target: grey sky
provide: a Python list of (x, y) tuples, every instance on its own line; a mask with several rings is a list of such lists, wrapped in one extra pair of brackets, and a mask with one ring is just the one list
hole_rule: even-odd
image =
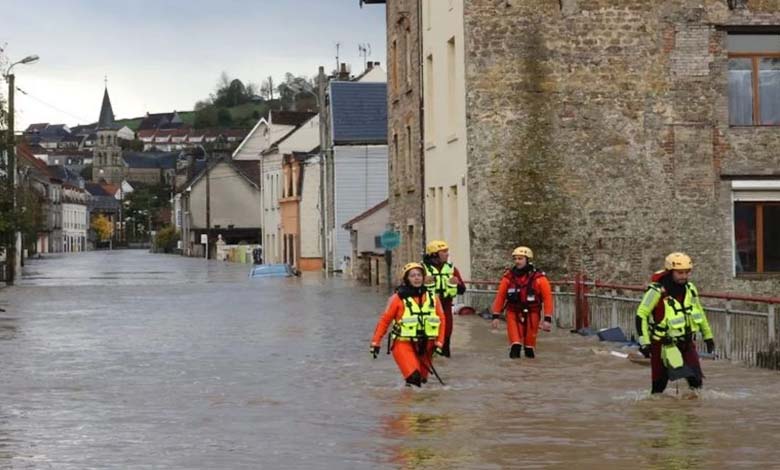
[(17, 129), (34, 122), (66, 123), (71, 125), (97, 121), (106, 74), (114, 112), (118, 118), (136, 117), (145, 113), (192, 109), (195, 102), (212, 92), (222, 71), (245, 82), (259, 83), (270, 74), (278, 82), (286, 72), (308, 76), (316, 75), (318, 65), (325, 65), (328, 72), (336, 66), (336, 44), (340, 43), (340, 61), (350, 63), (354, 73), (363, 70), (363, 60), (358, 51), (358, 44), (367, 43), (371, 46), (370, 60), (380, 61), (385, 68), (385, 24), (384, 5), (365, 5), (361, 10), (358, 0), (137, 0), (133, 2), (112, 2), (93, 0), (64, 1), (46, 0), (39, 1), (3, 0), (0, 24), (0, 44), (9, 60), (16, 61), (32, 53), (42, 58), (37, 64), (16, 66), (17, 85), (31, 96), (17, 95)]

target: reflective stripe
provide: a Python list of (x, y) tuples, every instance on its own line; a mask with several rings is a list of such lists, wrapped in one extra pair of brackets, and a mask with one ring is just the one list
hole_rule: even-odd
[(421, 306), (409, 298), (403, 298), (404, 306), (404, 312), (400, 320), (395, 323), (399, 327), (394, 330), (397, 337), (409, 339), (420, 338), (434, 338), (438, 336), (440, 328), (441, 321), (436, 313), (435, 295), (427, 294), (426, 302)]

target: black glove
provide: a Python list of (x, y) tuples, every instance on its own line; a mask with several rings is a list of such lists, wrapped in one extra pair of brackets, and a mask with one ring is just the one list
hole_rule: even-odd
[(707, 353), (712, 354), (715, 348), (714, 340), (712, 339), (706, 339), (705, 342)]
[(649, 358), (650, 356), (650, 346), (648, 345), (642, 345), (641, 347), (640, 345), (639, 351), (645, 358)]
[(372, 346), (370, 350), (371, 356), (372, 354), (373, 359), (376, 359), (380, 351), (380, 346)]

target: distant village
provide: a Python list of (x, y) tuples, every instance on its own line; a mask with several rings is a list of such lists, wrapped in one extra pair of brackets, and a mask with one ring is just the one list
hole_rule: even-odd
[[(139, 119), (116, 120), (108, 87), (104, 90), (96, 124), (69, 127), (63, 124), (35, 123), (25, 129), (16, 151), (23, 182), (42, 196), (42, 223), (35, 240), (25, 240), (26, 255), (146, 246), (159, 251), (242, 262), (287, 263), (302, 271), (319, 271), (329, 262), (332, 270), (349, 269), (357, 251), (375, 252), (375, 276), (382, 251), (371, 235), (369, 251), (355, 244), (350, 231), (378, 216), (371, 231), (384, 230), (387, 223), (387, 140), (386, 74), (378, 62), (369, 62), (362, 73), (352, 75), (346, 63), (328, 76), (322, 75), (323, 90), (307, 89), (314, 109), (298, 110), (272, 109), (249, 129), (220, 127), (197, 129), (178, 112), (149, 114)], [(324, 95), (325, 111), (319, 113), (320, 92)], [(321, 149), (329, 148), (329, 159)]]

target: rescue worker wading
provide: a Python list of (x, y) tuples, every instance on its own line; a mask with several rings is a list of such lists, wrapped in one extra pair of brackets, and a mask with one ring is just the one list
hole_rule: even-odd
[(651, 393), (662, 393), (670, 380), (685, 378), (692, 389), (701, 388), (703, 376), (694, 339), (696, 333), (700, 331), (710, 354), (714, 349), (713, 335), (705, 313), (700, 301), (697, 289), (688, 279), (693, 266), (690, 257), (684, 253), (676, 252), (668, 255), (665, 260), (664, 270), (654, 274), (650, 285), (645, 293), (637, 310), (636, 322), (640, 343), (640, 353), (651, 358), (652, 382)]
[(407, 384), (418, 386), (427, 382), (428, 375), (432, 370), (432, 359), (434, 352), (441, 354), (444, 338), (446, 320), (440, 305), (435, 296), (429, 294), (423, 284), (424, 268), (420, 263), (409, 263), (404, 266), (402, 274), (402, 284), (398, 287), (397, 292), (390, 297), (386, 311), (382, 314), (376, 327), (371, 343), (370, 352), (375, 359), (379, 353), (381, 340), (392, 324), (391, 336), (392, 342), (391, 349), (393, 356)]
[(462, 294), (467, 290), (459, 272), (449, 261), (449, 250), (445, 241), (435, 240), (427, 244), (423, 262), (426, 272), (425, 285), (430, 293), (436, 295), (441, 304), (446, 320), (444, 343), (442, 350), (445, 357), (450, 357), (450, 350), (451, 338), (454, 324), (452, 307), (455, 296)]
[(507, 333), (510, 346), (509, 358), (520, 358), (523, 347), (525, 345), (525, 356), (531, 358), (535, 357), (536, 342), (542, 308), (544, 313), (541, 329), (550, 332), (553, 310), (553, 299), (550, 284), (544, 273), (536, 270), (531, 262), (534, 254), (530, 248), (522, 246), (516, 248), (512, 253), (514, 267), (506, 272), (500, 282), (493, 306), (493, 316), (492, 325), (494, 329), (498, 327), (500, 313), (506, 308), (506, 315)]

